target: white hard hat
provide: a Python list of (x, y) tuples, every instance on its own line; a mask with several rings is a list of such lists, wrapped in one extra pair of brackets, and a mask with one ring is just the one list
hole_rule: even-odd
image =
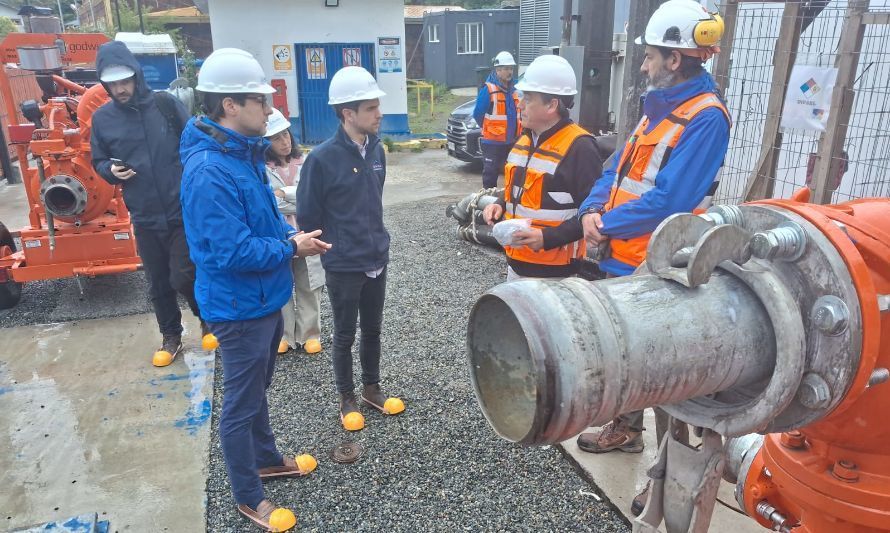
[(513, 56), (509, 52), (505, 51), (500, 51), (494, 59), (493, 64), (495, 67), (506, 66), (517, 66)]
[(554, 55), (544, 55), (536, 58), (527, 68), (523, 76), (516, 85), (516, 89), (523, 91), (536, 92), (554, 95), (577, 95), (577, 84), (575, 72), (569, 63), (562, 57)]
[(121, 65), (112, 65), (102, 70), (100, 77), (100, 81), (107, 83), (123, 80), (134, 76), (135, 72), (132, 68)]
[(694, 0), (669, 0), (655, 10), (648, 23), (644, 35), (637, 38), (634, 43), (680, 49), (689, 49), (706, 48), (716, 45), (723, 33), (724, 25), (721, 17), (715, 13), (710, 13), (698, 2)]
[(290, 121), (284, 116), (282, 112), (275, 108), (273, 108), (271, 114), (268, 119), (265, 137), (271, 137), (287, 129), (291, 126)]
[(331, 80), (329, 88), (329, 106), (351, 102), (376, 99), (387, 94), (381, 90), (373, 76), (366, 69), (356, 66), (347, 66), (336, 72)]
[(272, 94), (277, 91), (268, 83), (264, 72), (258, 61), (248, 52), (234, 48), (221, 48), (210, 54), (204, 62), (198, 74), (198, 82), (196, 90), (208, 93), (249, 93)]

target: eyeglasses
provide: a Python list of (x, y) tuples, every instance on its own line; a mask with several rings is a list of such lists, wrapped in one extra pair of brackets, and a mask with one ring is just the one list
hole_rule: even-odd
[(259, 104), (264, 107), (272, 108), (272, 102), (271, 95), (256, 94), (256, 95), (251, 94), (245, 96), (246, 99), (251, 100)]

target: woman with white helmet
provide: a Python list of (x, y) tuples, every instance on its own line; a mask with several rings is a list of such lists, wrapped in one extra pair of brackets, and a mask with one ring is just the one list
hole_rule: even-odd
[[(322, 289), (325, 282), (324, 272), (318, 255), (308, 257), (294, 257), (292, 261), (292, 269), (294, 280), (294, 288), (292, 297), (282, 309), (284, 324), (284, 334), (279, 344), (278, 353), (282, 354), (292, 349), (302, 348), (308, 354), (319, 353), (322, 348), (320, 342), (320, 301)], [(290, 121), (277, 109), (273, 109), (269, 120), (265, 136), (271, 143), (265, 154), (269, 182), (277, 199), (278, 208), (291, 226), (297, 228), (296, 215), (296, 192), (303, 160), (303, 155), (290, 130)]]

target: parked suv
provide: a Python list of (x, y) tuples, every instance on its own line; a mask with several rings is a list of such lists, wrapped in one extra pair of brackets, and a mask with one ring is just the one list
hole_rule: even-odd
[(472, 115), (476, 100), (471, 100), (457, 107), (450, 115), (446, 128), (448, 154), (462, 161), (482, 164), (482, 155), (479, 141), (481, 134), (481, 128)]

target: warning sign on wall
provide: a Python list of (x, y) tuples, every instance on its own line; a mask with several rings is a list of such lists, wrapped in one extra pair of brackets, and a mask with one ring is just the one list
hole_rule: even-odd
[(377, 40), (378, 72), (383, 73), (394, 73), (402, 71), (401, 50), (400, 37), (379, 37)]
[(343, 48), (343, 66), (362, 66), (361, 61), (361, 52), (360, 48)]
[(293, 70), (293, 65), (291, 47), (290, 45), (273, 45), (273, 67), (275, 71), (289, 71)]
[(307, 79), (323, 79), (327, 78), (325, 52), (324, 48), (308, 48), (305, 50), (306, 56)]

